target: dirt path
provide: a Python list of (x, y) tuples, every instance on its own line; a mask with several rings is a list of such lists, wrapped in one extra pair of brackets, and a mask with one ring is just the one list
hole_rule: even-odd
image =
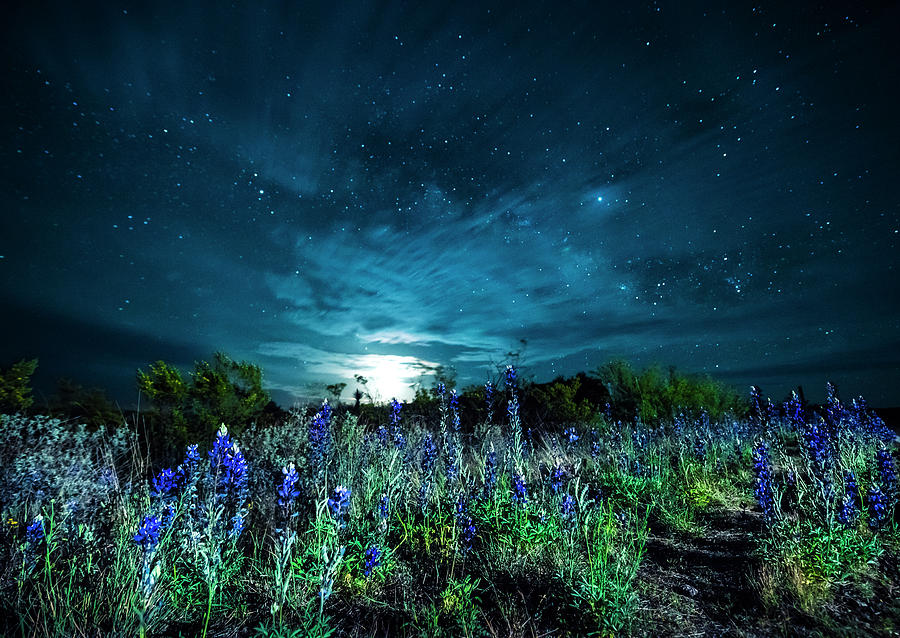
[(638, 593), (641, 598), (637, 634), (683, 636), (764, 636), (779, 632), (766, 617), (765, 610), (752, 586), (750, 576), (755, 565), (753, 535), (761, 527), (758, 513), (746, 510), (720, 509), (709, 513), (702, 522), (705, 528), (703, 536), (679, 535), (649, 535), (645, 558), (640, 571)]

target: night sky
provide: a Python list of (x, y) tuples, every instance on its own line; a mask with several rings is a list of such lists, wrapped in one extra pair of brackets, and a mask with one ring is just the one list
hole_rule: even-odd
[(844, 398), (863, 393), (873, 405), (900, 405), (900, 291), (897, 248), (900, 241), (900, 8), (899, 4), (700, 3), (679, 1), (650, 3), (274, 2), (31, 3), (4, 16), (0, 167), (0, 299), (3, 305), (0, 365), (37, 355), (46, 394), (60, 375), (105, 388), (123, 404), (137, 401), (134, 373), (159, 358), (186, 368), (220, 350), (263, 366), (266, 385), (281, 404), (322, 395), (324, 384), (345, 381), (351, 396), (354, 374), (366, 375), (379, 399), (411, 397), (410, 386), (434, 365), (453, 366), (461, 385), (484, 382), (521, 342), (523, 373), (539, 381), (593, 369), (614, 357), (710, 373), (743, 390), (752, 382), (778, 400), (799, 383), (815, 401), (832, 379)]

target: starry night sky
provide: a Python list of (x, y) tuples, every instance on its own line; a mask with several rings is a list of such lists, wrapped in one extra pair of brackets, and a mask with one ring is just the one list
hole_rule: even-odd
[(900, 288), (898, 274), (900, 141), (898, 4), (701, 3), (680, 1), (647, 3), (275, 2), (31, 3), (4, 18), (0, 236), (1, 364), (38, 355), (40, 384), (65, 376), (106, 388), (123, 403), (136, 401), (134, 373), (159, 358), (186, 368), (220, 350), (263, 366), (267, 387), (281, 403), (320, 395), (325, 384), (366, 376), (380, 399), (411, 396), (408, 386), (434, 365), (454, 366), (461, 385), (483, 382), (521, 343), (524, 373), (539, 381), (594, 368), (615, 357), (712, 374), (742, 389), (754, 382), (775, 399), (802, 383), (811, 399), (822, 398), (825, 380), (834, 380), (844, 398), (863, 393), (873, 405), (900, 404)]

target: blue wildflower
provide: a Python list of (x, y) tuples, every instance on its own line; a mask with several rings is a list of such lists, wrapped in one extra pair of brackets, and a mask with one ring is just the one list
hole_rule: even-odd
[(550, 485), (553, 492), (558, 493), (562, 487), (563, 482), (566, 477), (566, 472), (558, 463), (553, 469), (550, 476)]
[(512, 498), (513, 502), (523, 505), (527, 504), (527, 486), (523, 477), (519, 473), (514, 473), (512, 477), (513, 481), (513, 491)]
[(451, 418), (451, 426), (453, 431), (457, 432), (460, 430), (461, 426), (459, 410), (459, 398), (456, 390), (454, 389), (450, 392), (449, 407)]
[(879, 481), (883, 490), (887, 493), (891, 493), (896, 489), (897, 477), (891, 452), (884, 448), (879, 448), (876, 452), (876, 463)]
[(158, 545), (161, 527), (161, 520), (156, 516), (148, 516), (144, 517), (134, 537), (134, 542), (141, 546), (145, 553), (152, 553)]
[(25, 570), (30, 573), (37, 567), (38, 549), (45, 539), (45, 533), (42, 515), (38, 514), (26, 528), (24, 554)]
[(840, 511), (838, 515), (839, 522), (846, 527), (851, 526), (856, 520), (859, 514), (859, 506), (860, 498), (858, 485), (853, 471), (846, 471), (845, 476), (845, 497)]
[(326, 460), (331, 446), (331, 419), (332, 411), (328, 401), (324, 400), (321, 408), (315, 415), (309, 427), (310, 462), (315, 476), (320, 479), (324, 476)]
[(561, 514), (564, 519), (571, 519), (575, 512), (575, 500), (570, 494), (566, 494), (560, 503), (560, 510)]
[(245, 488), (248, 480), (247, 471), (247, 461), (235, 441), (225, 457), (223, 464), (225, 468), (225, 480), (228, 485), (238, 490), (238, 493)]
[(506, 384), (507, 389), (514, 391), (517, 386), (517, 374), (516, 370), (512, 365), (508, 365), (505, 372)]
[(437, 448), (432, 436), (429, 432), (424, 438), (422, 444), (421, 468), (423, 477), (429, 480), (436, 464), (437, 456)]
[(773, 484), (773, 478), (767, 445), (761, 441), (753, 450), (753, 458), (754, 470), (756, 477), (756, 484), (755, 493), (764, 517), (765, 521), (770, 524), (774, 521), (776, 515), (775, 508), (775, 500)]
[(487, 416), (486, 421), (489, 425), (493, 420), (493, 401), (494, 389), (493, 385), (491, 381), (487, 381), (484, 386), (485, 390), (485, 401), (487, 412)]
[(328, 507), (333, 517), (340, 527), (344, 527), (346, 523), (345, 518), (349, 511), (351, 491), (349, 487), (337, 486), (334, 490), (332, 495), (328, 500)]
[(386, 494), (382, 494), (379, 502), (378, 511), (378, 515), (381, 519), (386, 520), (389, 516), (389, 496)]
[(231, 438), (228, 434), (226, 425), (223, 423), (218, 431), (212, 448), (209, 453), (209, 457), (211, 462), (211, 469), (216, 472), (219, 467), (223, 463), (226, 455), (232, 444)]
[(484, 487), (486, 496), (490, 497), (492, 495), (497, 479), (496, 468), (497, 470), (497, 455), (495, 451), (492, 451), (487, 454), (485, 461), (485, 472)]
[(884, 525), (888, 518), (888, 514), (885, 494), (878, 485), (873, 485), (868, 491), (867, 503), (870, 511), (869, 525), (873, 529), (879, 529)]
[(170, 468), (162, 469), (157, 476), (152, 479), (152, 486), (154, 491), (154, 495), (161, 498), (169, 494), (168, 493), (176, 488), (178, 484), (176, 472)]
[(376, 567), (380, 567), (380, 551), (377, 546), (373, 545), (365, 551), (365, 576), (368, 578)]
[(574, 427), (569, 427), (564, 430), (564, 434), (567, 438), (567, 443), (570, 448), (576, 444), (580, 437)]
[(299, 492), (295, 486), (299, 479), (294, 463), (290, 461), (289, 465), (282, 468), (282, 472), (284, 476), (283, 480), (278, 490), (278, 503), (285, 511), (289, 511), (293, 504), (294, 499), (299, 496)]

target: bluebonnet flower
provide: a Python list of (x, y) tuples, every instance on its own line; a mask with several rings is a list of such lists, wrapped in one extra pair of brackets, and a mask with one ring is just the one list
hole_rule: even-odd
[(134, 537), (134, 542), (142, 547), (145, 553), (152, 553), (158, 546), (161, 527), (161, 520), (156, 516), (148, 516), (144, 517)]
[(845, 488), (846, 492), (842, 506), (838, 516), (839, 522), (846, 527), (851, 526), (856, 520), (859, 514), (859, 506), (860, 498), (858, 485), (853, 471), (846, 471), (845, 476)]
[(174, 479), (188, 490), (196, 477), (196, 473), (199, 465), (200, 457), (197, 444), (192, 444), (187, 446), (185, 455), (185, 459), (178, 468)]
[(466, 515), (461, 525), (462, 533), (462, 546), (463, 552), (469, 552), (472, 548), (473, 541), (477, 532), (477, 529), (471, 516)]
[(485, 462), (485, 481), (484, 485), (486, 496), (490, 497), (492, 495), (497, 479), (496, 468), (497, 470), (497, 455), (495, 451), (491, 451), (486, 455)]
[(513, 481), (513, 489), (512, 498), (513, 502), (523, 505), (527, 504), (527, 486), (523, 477), (519, 473), (514, 473), (512, 477)]
[(389, 516), (389, 496), (386, 494), (382, 494), (379, 502), (378, 511), (378, 515), (381, 519), (386, 520)]
[(787, 415), (793, 426), (796, 431), (802, 431), (805, 420), (803, 405), (796, 391), (792, 391), (791, 399), (785, 404)]
[(879, 486), (874, 485), (868, 489), (867, 503), (869, 507), (870, 513), (869, 524), (872, 529), (880, 529), (887, 520), (888, 514), (885, 495)]
[(25, 569), (29, 573), (36, 569), (37, 563), (38, 549), (45, 539), (45, 533), (43, 521), (43, 516), (39, 514), (33, 520), (26, 528), (24, 554)]
[(553, 467), (550, 477), (550, 485), (553, 492), (558, 493), (562, 487), (563, 482), (566, 477), (566, 471), (558, 464)]
[(169, 468), (165, 468), (159, 472), (157, 476), (152, 479), (152, 484), (155, 496), (160, 498), (164, 497), (178, 486), (177, 476), (175, 471)]
[(570, 494), (566, 494), (560, 502), (560, 510), (561, 514), (564, 519), (571, 519), (575, 512), (575, 499)]
[(380, 551), (377, 546), (373, 545), (365, 551), (365, 576), (368, 578), (376, 567), (380, 567)]
[(459, 398), (456, 390), (454, 389), (450, 392), (449, 407), (451, 418), (451, 426), (454, 432), (458, 432), (461, 427), (459, 409)]
[(384, 425), (380, 425), (376, 431), (376, 435), (380, 445), (384, 448), (386, 448), (389, 434), (387, 429)]
[(398, 428), (401, 420), (401, 416), (402, 404), (393, 397), (390, 402), (390, 413), (389, 418), (392, 428)]
[(490, 380), (485, 383), (485, 400), (487, 411), (487, 416), (486, 421), (489, 425), (493, 420), (493, 399), (494, 389), (493, 385)]
[(574, 427), (569, 427), (564, 430), (564, 434), (567, 438), (567, 443), (569, 448), (575, 445), (580, 438), (580, 437)]
[(599, 433), (595, 430), (591, 430), (591, 457), (596, 460), (600, 456), (601, 447), (599, 437)]
[(706, 445), (704, 441), (701, 437), (697, 436), (694, 441), (693, 448), (693, 454), (695, 458), (699, 461), (703, 462), (705, 460), (707, 451)]
[(838, 397), (836, 387), (830, 382), (826, 382), (826, 393), (825, 410), (826, 420), (831, 428), (832, 432), (837, 432), (841, 423), (844, 412), (844, 409)]
[(891, 452), (884, 448), (879, 448), (876, 452), (876, 463), (880, 485), (885, 493), (893, 493), (896, 489), (897, 477)]
[(517, 373), (515, 369), (512, 365), (508, 365), (505, 372), (506, 386), (508, 390), (515, 391), (517, 386)]
[(346, 524), (345, 517), (349, 513), (351, 489), (343, 486), (337, 486), (334, 490), (332, 495), (328, 500), (328, 506), (332, 516), (342, 529)]
[(324, 476), (326, 460), (331, 446), (331, 419), (332, 411), (330, 406), (325, 399), (321, 408), (315, 415), (309, 427), (310, 462), (315, 476), (320, 479)]
[(225, 480), (228, 485), (236, 490), (236, 494), (240, 495), (246, 488), (248, 479), (247, 472), (247, 462), (240, 449), (237, 443), (233, 442), (231, 447), (224, 459), (223, 464), (225, 468)]
[(764, 442), (760, 442), (753, 450), (754, 471), (756, 476), (756, 484), (755, 493), (766, 522), (771, 524), (774, 520), (776, 515), (775, 508), (775, 500), (773, 484), (773, 479), (769, 457), (768, 448)]
[(294, 463), (290, 461), (289, 465), (282, 468), (282, 472), (284, 476), (283, 480), (278, 490), (278, 503), (287, 513), (292, 508), (294, 500), (299, 496), (299, 492), (295, 487), (299, 479)]
[(446, 454), (445, 463), (445, 471), (446, 481), (448, 485), (452, 484), (455, 480), (458, 474), (458, 458), (456, 444), (453, 434), (445, 437)]
[(231, 438), (228, 434), (226, 425), (223, 423), (218, 431), (212, 448), (209, 453), (209, 457), (211, 462), (211, 471), (217, 471), (219, 466), (223, 463), (226, 455), (232, 444)]
[(803, 434), (814, 477), (820, 488), (825, 501), (831, 501), (833, 497), (833, 489), (831, 477), (832, 459), (832, 442), (826, 429), (825, 424), (821, 417), (807, 424), (801, 424)]
[(239, 508), (231, 519), (231, 527), (228, 533), (230, 538), (237, 539), (245, 528), (245, 520), (247, 512), (244, 508)]
[(437, 447), (430, 432), (423, 438), (422, 447), (421, 467), (423, 478), (430, 478), (435, 466), (437, 458)]
[(611, 422), (612, 420), (612, 407), (610, 403), (606, 402), (604, 406), (604, 414), (607, 420), (607, 421)]

